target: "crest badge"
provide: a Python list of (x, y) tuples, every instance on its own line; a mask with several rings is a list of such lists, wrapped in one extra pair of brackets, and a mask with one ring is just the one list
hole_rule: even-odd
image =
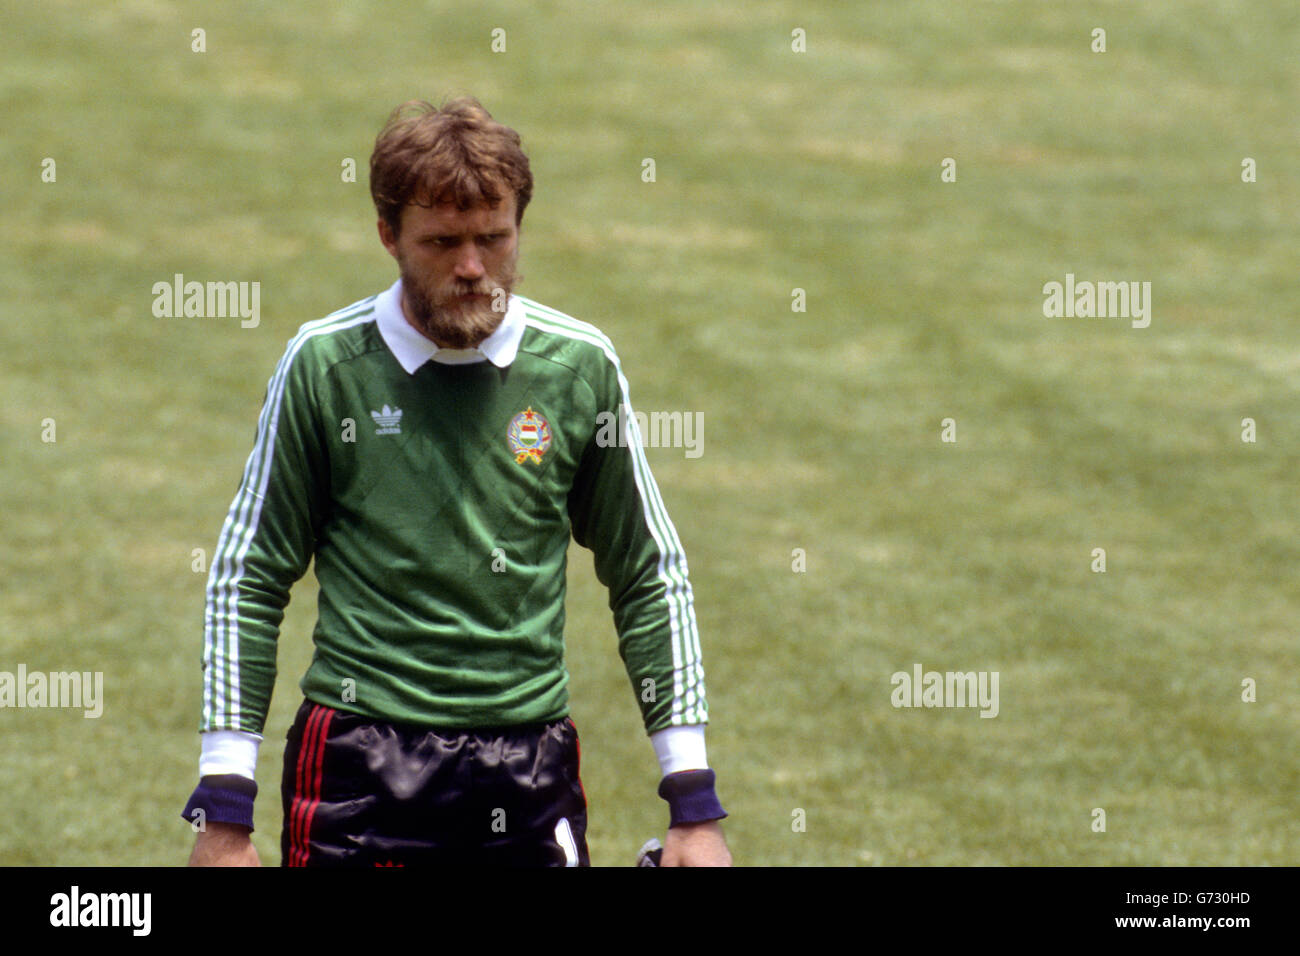
[(509, 446), (517, 464), (530, 460), (535, 464), (541, 465), (542, 457), (550, 446), (552, 439), (550, 428), (544, 417), (529, 406), (526, 410), (514, 416), (510, 421), (507, 434)]

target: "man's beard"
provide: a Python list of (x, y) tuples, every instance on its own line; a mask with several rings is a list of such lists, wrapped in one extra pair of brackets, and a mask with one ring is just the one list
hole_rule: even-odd
[[(454, 279), (440, 288), (427, 285), (402, 262), (399, 267), (404, 293), (404, 305), (415, 327), (442, 347), (459, 350), (474, 348), (495, 331), (504, 318), (507, 300), (514, 285), (519, 279), (513, 259), (503, 265), (497, 275), (485, 275), (477, 281)], [(480, 295), (486, 298), (468, 301), (460, 299), (461, 295)]]

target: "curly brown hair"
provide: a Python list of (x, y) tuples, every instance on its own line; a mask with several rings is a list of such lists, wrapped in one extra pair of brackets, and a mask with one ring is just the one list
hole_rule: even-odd
[(370, 161), (370, 189), (378, 214), (398, 236), (403, 208), (409, 204), (428, 206), (442, 202), (454, 202), (461, 211), (482, 204), (495, 206), (512, 191), (516, 199), (516, 225), (520, 224), (534, 187), (530, 166), (517, 132), (493, 120), (487, 110), (473, 97), (454, 98), (438, 109), (426, 101), (412, 100), (396, 108), (379, 134)]

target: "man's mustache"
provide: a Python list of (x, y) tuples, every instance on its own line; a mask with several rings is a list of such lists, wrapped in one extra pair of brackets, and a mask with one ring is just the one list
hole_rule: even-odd
[(458, 285), (454, 287), (443, 296), (444, 299), (470, 295), (491, 295), (496, 287), (490, 284), (484, 283), (478, 283), (469, 285)]

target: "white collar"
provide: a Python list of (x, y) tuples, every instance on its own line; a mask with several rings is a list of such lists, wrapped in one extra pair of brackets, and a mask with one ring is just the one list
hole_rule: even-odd
[(407, 320), (402, 308), (402, 284), (400, 278), (393, 286), (378, 295), (375, 304), (377, 325), (384, 342), (402, 367), (411, 375), (430, 360), (445, 364), (466, 364), (488, 361), (500, 368), (508, 367), (515, 358), (525, 328), (522, 305), (514, 295), (510, 296), (504, 318), (496, 330), (475, 348), (460, 350), (442, 348), (414, 328)]

